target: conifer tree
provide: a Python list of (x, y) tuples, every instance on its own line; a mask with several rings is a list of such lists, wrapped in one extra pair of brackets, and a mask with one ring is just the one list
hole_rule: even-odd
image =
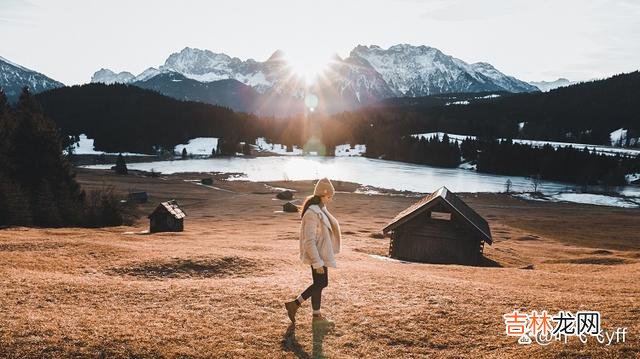
[[(6, 160), (10, 166), (10, 183), (19, 184), (23, 193), (27, 195), (30, 208), (32, 212), (33, 224), (44, 226), (77, 225), (81, 217), (82, 205), (82, 199), (79, 185), (75, 180), (70, 165), (62, 152), (61, 142), (54, 123), (44, 115), (40, 106), (25, 86), (14, 111), (13, 127), (8, 142), (10, 146), (6, 152)], [(13, 200), (20, 202), (20, 194)], [(24, 204), (17, 207), (25, 208)]]
[(120, 153), (117, 158), (115, 168), (116, 173), (121, 175), (125, 175), (128, 174), (128, 171), (126, 163), (124, 156)]

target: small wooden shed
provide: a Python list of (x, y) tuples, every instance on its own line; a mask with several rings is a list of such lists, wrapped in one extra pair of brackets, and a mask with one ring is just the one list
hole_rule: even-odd
[(161, 232), (174, 232), (183, 231), (184, 227), (183, 221), (186, 216), (185, 212), (179, 207), (176, 200), (169, 201), (160, 203), (148, 217), (150, 220), (150, 233)]
[(389, 253), (390, 257), (410, 261), (446, 264), (459, 264), (476, 265), (480, 263), (485, 242), (491, 245), (492, 241), (491, 233), (487, 221), (467, 205), (457, 196), (445, 187), (441, 188), (425, 197), (401, 212), (383, 228), (383, 233), (391, 235)]
[(129, 192), (128, 197), (128, 201), (135, 203), (146, 203), (148, 200), (148, 196), (147, 192), (143, 191), (139, 191), (135, 192)]

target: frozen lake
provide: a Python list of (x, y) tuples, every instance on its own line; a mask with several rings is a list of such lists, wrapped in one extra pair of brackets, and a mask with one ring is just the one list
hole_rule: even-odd
[[(531, 181), (527, 178), (486, 174), (460, 168), (442, 168), (358, 157), (272, 156), (251, 158), (235, 157), (132, 163), (127, 167), (135, 170), (154, 171), (166, 174), (189, 172), (236, 172), (245, 174), (240, 179), (253, 181), (308, 180), (327, 177), (333, 180), (342, 180), (382, 188), (420, 192), (431, 192), (444, 185), (454, 192), (504, 192), (507, 179), (512, 180), (512, 191), (532, 191)], [(577, 185), (547, 181), (541, 181), (538, 190), (546, 194), (552, 194), (560, 192), (571, 192), (579, 189)], [(622, 194), (640, 197), (640, 188), (627, 186), (616, 189)], [(108, 169), (112, 165), (93, 165), (86, 168)]]

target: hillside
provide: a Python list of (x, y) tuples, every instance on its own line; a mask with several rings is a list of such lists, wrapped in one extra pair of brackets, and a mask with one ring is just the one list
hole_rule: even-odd
[(188, 101), (194, 101), (216, 105), (223, 105), (236, 111), (247, 112), (253, 112), (255, 107), (259, 102), (260, 94), (252, 88), (236, 80), (232, 79), (222, 80), (210, 82), (200, 82), (186, 77), (176, 72), (161, 73), (146, 80), (133, 82), (131, 84), (141, 88), (157, 91), (162, 94), (176, 99)]

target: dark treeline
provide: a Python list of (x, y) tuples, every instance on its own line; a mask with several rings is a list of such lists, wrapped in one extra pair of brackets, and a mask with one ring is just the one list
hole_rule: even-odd
[(153, 154), (159, 149), (172, 151), (175, 146), (196, 137), (224, 137), (229, 144), (254, 139), (259, 131), (259, 123), (255, 117), (242, 113), (236, 113), (227, 108), (202, 103), (176, 100), (150, 90), (146, 90), (133, 86), (121, 85), (87, 84), (87, 85), (67, 87), (45, 92), (37, 95), (47, 115), (55, 120), (63, 135), (78, 135), (83, 133), (94, 140), (95, 149), (109, 152), (133, 152)]
[(413, 136), (405, 136), (399, 139), (386, 138), (382, 141), (378, 141), (371, 148), (367, 147), (366, 157), (377, 158), (420, 164), (444, 167), (455, 167), (459, 165), (461, 161), (461, 153), (457, 142), (449, 140), (449, 137), (445, 134), (441, 139), (437, 136), (433, 136), (429, 138), (417, 138)]
[(541, 147), (534, 147), (530, 145), (514, 143), (510, 140), (499, 141), (478, 139), (478, 140), (465, 139), (461, 144), (461, 150), (464, 160), (476, 163), (478, 171), (497, 174), (534, 177), (538, 176), (542, 179), (562, 181), (584, 185), (599, 184), (613, 186), (626, 184), (625, 174), (635, 171), (640, 171), (640, 159), (636, 158), (598, 154), (585, 148), (579, 149), (570, 146), (555, 148), (550, 145), (545, 145)]
[(0, 226), (9, 225), (32, 225), (48, 227), (121, 225), (126, 218), (124, 208), (110, 191), (93, 191), (86, 195), (75, 180), (70, 165), (62, 151), (62, 145), (55, 123), (45, 116), (40, 106), (25, 87), (14, 109), (9, 106), (4, 93), (0, 90)]

